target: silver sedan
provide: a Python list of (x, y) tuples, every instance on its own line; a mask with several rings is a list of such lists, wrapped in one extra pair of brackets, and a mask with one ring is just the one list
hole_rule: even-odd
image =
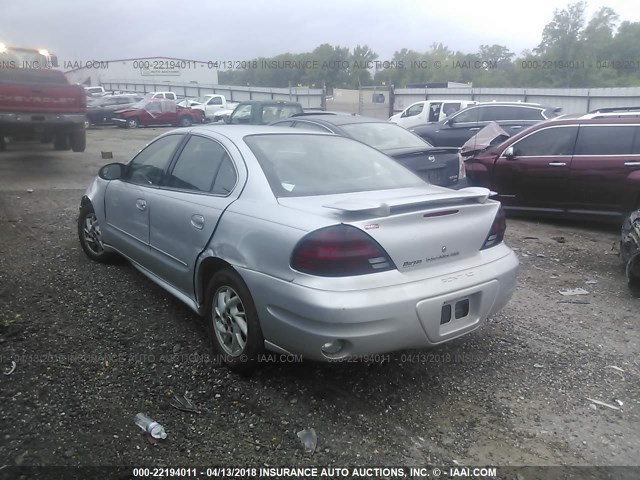
[(328, 361), (411, 348), (422, 348), (445, 342), (472, 331), (509, 301), (516, 285), (517, 257), (503, 241), (506, 224), (499, 203), (490, 199), (490, 192), (480, 187), (454, 191), (430, 185), (382, 153), (359, 142), (334, 135), (260, 126), (210, 126), (172, 130), (155, 139), (126, 164), (114, 163), (104, 166), (81, 200), (78, 231), (83, 250), (94, 260), (107, 263), (119, 254), (154, 281), (207, 319), (214, 349), (231, 368), (246, 369), (256, 366), (264, 349), (281, 353), (303, 354), (304, 358)]

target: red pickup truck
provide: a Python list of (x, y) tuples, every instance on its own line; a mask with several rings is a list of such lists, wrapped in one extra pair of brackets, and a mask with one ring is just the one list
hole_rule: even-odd
[(13, 63), (0, 66), (0, 149), (4, 148), (4, 137), (11, 137), (16, 140), (40, 139), (44, 143), (53, 140), (55, 150), (67, 150), (71, 149), (75, 152), (84, 152), (86, 145), (86, 133), (84, 124), (86, 116), (86, 95), (83, 86), (70, 84), (62, 72), (46, 68), (14, 68), (19, 65)]

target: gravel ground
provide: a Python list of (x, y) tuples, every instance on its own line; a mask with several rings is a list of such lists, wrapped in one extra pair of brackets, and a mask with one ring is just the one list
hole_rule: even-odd
[[(520, 282), (511, 304), (474, 333), (433, 350), (392, 353), (383, 363), (322, 364), (310, 362), (269, 363), (251, 377), (241, 377), (213, 363), (202, 320), (125, 262), (108, 266), (91, 262), (80, 249), (75, 231), (78, 206), (83, 190), (102, 163), (99, 151), (112, 150), (116, 159), (126, 160), (162, 129), (121, 130), (106, 128), (90, 130), (86, 153), (54, 152), (46, 145), (11, 146), (0, 157), (0, 369), (7, 370), (15, 360), (17, 366), (11, 375), (0, 375), (0, 465), (152, 465), (156, 466), (231, 465), (640, 465), (639, 295), (628, 289), (619, 258), (611, 250), (619, 235), (616, 227), (510, 219), (506, 239), (521, 257)], [(144, 412), (164, 425), (169, 439), (154, 446), (132, 421), (137, 412)], [(312, 426), (319, 435), (315, 454), (305, 453), (295, 433)], [(169, 405), (174, 394), (186, 394), (197, 407), (197, 413), (180, 412)], [(557, 291), (580, 286), (590, 294), (564, 297)], [(588, 397), (618, 408), (596, 406)]]

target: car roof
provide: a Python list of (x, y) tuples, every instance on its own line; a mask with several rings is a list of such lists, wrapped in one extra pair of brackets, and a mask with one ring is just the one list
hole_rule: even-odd
[(559, 110), (559, 107), (548, 106), (536, 103), (516, 102), (480, 102), (467, 108), (472, 108), (474, 107), (490, 105), (491, 106), (512, 106), (529, 107), (543, 109)]
[(392, 125), (392, 123), (380, 119), (356, 115), (341, 115), (313, 114), (305, 115), (301, 116), (293, 116), (281, 121), (289, 121), (293, 120), (298, 121), (312, 121), (318, 123), (322, 123), (339, 126), (343, 125), (361, 123), (382, 123)]
[[(228, 125), (210, 124), (191, 128), (189, 132), (198, 134), (207, 135), (214, 133), (220, 134), (235, 142), (240, 141), (245, 137), (249, 135), (262, 134), (310, 134), (334, 136), (331, 133), (319, 132), (309, 130), (297, 129), (284, 129), (278, 126), (258, 125)], [(184, 129), (177, 129), (166, 133), (173, 133), (186, 130)]]

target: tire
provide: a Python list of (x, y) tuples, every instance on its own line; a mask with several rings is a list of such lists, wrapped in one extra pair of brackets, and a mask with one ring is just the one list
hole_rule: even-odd
[[(206, 293), (207, 305), (206, 316), (207, 326), (214, 354), (223, 360), (227, 367), (234, 371), (247, 373), (256, 368), (258, 364), (258, 355), (264, 350), (264, 341), (256, 309), (251, 295), (246, 285), (239, 275), (231, 269), (224, 269), (215, 273), (210, 280)], [(244, 332), (241, 327), (243, 318), (245, 327)]]
[(47, 144), (52, 142), (53, 140), (53, 136), (48, 134), (44, 134), (39, 139), (41, 144)]
[(92, 204), (88, 203), (81, 207), (78, 219), (78, 235), (81, 246), (86, 255), (93, 260), (102, 263), (111, 263), (118, 257), (115, 253), (105, 251), (102, 242), (101, 234), (96, 216)]
[(67, 134), (59, 134), (54, 137), (54, 149), (58, 151), (63, 151), (68, 150), (71, 148), (70, 141), (70, 136)]
[(138, 128), (139, 126), (139, 121), (136, 117), (132, 117), (132, 118), (127, 119), (126, 124), (126, 128), (133, 129)]
[(184, 127), (190, 127), (192, 124), (193, 123), (191, 117), (187, 116), (184, 116), (180, 118), (179, 122), (179, 126)]
[(78, 129), (72, 132), (70, 136), (70, 140), (71, 148), (73, 152), (84, 152), (86, 148), (86, 131), (83, 127), (83, 129)]

